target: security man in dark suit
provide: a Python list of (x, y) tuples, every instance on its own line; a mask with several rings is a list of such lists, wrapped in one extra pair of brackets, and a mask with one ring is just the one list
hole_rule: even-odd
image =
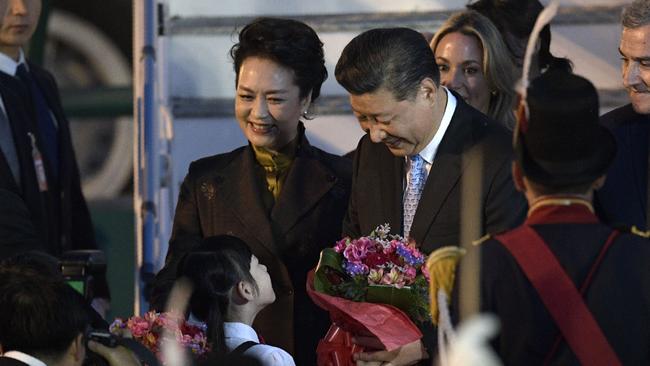
[[(367, 235), (379, 225), (389, 223), (394, 232), (409, 237), (427, 253), (443, 246), (460, 245), (462, 178), (468, 171), (479, 172), (470, 181), (475, 184), (477, 206), (468, 215), (478, 218), (478, 231), (483, 233), (515, 227), (522, 221), (525, 210), (524, 198), (515, 191), (509, 172), (512, 153), (510, 134), (497, 123), (471, 107), (459, 95), (440, 86), (438, 70), (433, 53), (420, 33), (406, 28), (369, 30), (356, 37), (345, 47), (336, 67), (336, 80), (349, 92), (352, 109), (361, 126), (368, 133), (359, 142), (354, 159), (352, 191), (347, 214), (343, 224), (343, 234), (352, 237)], [(426, 357), (422, 342), (418, 341), (393, 352), (362, 353), (357, 356), (361, 361), (389, 361), (392, 365), (406, 365)]]
[(522, 113), (515, 134), (515, 162), (512, 167), (515, 185), (525, 194), (529, 205), (528, 218), (523, 225), (513, 230), (482, 240), (481, 293), (482, 311), (496, 314), (501, 322), (501, 331), (495, 343), (497, 351), (505, 365), (650, 365), (650, 281), (650, 241), (627, 230), (617, 230), (599, 221), (591, 204), (592, 193), (602, 184), (616, 151), (615, 140), (609, 131), (598, 123), (598, 97), (594, 86), (584, 78), (559, 70), (551, 70), (534, 80), (529, 87)]
[(96, 247), (94, 232), (88, 209), (81, 190), (79, 173), (71, 140), (68, 122), (63, 112), (55, 81), (48, 72), (25, 59), (23, 47), (27, 45), (36, 27), (40, 14), (42, 0), (12, 0), (0, 2), (0, 187), (13, 192), (22, 198), (29, 211), (39, 239), (48, 253), (58, 256), (66, 250), (79, 249), (90, 249)]

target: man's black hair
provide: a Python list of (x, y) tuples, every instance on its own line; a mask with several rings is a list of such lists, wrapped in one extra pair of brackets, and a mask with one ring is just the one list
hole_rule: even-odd
[(58, 359), (63, 356), (65, 352), (77, 336), (84, 333), (88, 324), (88, 316), (81, 299), (71, 287), (58, 279), (52, 279), (36, 274), (17, 271), (13, 268), (0, 267), (0, 343), (4, 352), (15, 350), (26, 353), (38, 358)]
[(429, 77), (438, 86), (440, 77), (433, 53), (422, 34), (409, 28), (388, 28), (386, 29), (372, 29), (357, 36), (345, 47), (336, 65), (335, 74), (337, 81), (350, 93), (354, 95), (372, 93), (383, 87), (392, 92), (396, 100), (404, 100), (412, 98), (416, 93), (422, 80)]

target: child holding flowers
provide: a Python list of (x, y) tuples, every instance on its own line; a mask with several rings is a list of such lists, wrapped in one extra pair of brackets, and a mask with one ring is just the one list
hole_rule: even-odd
[(179, 267), (179, 277), (184, 276), (192, 282), (194, 287), (190, 302), (190, 308), (193, 315), (207, 323), (207, 338), (213, 350), (217, 355), (232, 354), (240, 354), (255, 359), (265, 366), (270, 365), (294, 366), (295, 362), (287, 352), (279, 348), (259, 343), (259, 339), (252, 325), (258, 313), (268, 305), (274, 302), (276, 297), (265, 265), (261, 264), (242, 240), (228, 235), (205, 238), (201, 246), (186, 255)]

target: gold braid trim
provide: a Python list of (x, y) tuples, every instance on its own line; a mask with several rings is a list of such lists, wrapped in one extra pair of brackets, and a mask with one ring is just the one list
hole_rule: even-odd
[(430, 300), (430, 311), (432, 322), (436, 325), (438, 324), (439, 310), (437, 298), (438, 290), (441, 289), (445, 291), (448, 299), (450, 299), (453, 288), (454, 281), (456, 273), (456, 268), (462, 256), (466, 253), (465, 249), (454, 246), (445, 246), (436, 250), (429, 255), (426, 265), (430, 276), (430, 286), (429, 290)]
[(528, 211), (528, 217), (530, 217), (535, 210), (547, 206), (563, 206), (580, 205), (584, 206), (589, 209), (590, 212), (595, 213), (594, 209), (592, 205), (588, 200), (581, 198), (572, 198), (568, 197), (560, 198), (548, 198), (542, 197), (534, 202), (530, 207)]

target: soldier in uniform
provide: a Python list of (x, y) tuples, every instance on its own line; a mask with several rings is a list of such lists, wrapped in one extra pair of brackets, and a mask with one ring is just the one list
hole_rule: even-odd
[(613, 229), (599, 221), (591, 204), (593, 191), (603, 184), (606, 172), (617, 152), (613, 136), (598, 123), (598, 97), (594, 86), (584, 78), (559, 70), (550, 70), (533, 81), (523, 99), (518, 127), (515, 131), (515, 161), (511, 169), (517, 189), (524, 193), (529, 204), (527, 221), (518, 228), (482, 240), (481, 305), (483, 311), (496, 314), (501, 322), (501, 332), (493, 344), (506, 365), (619, 365), (650, 365), (650, 265), (650, 241), (638, 234), (638, 230)]

